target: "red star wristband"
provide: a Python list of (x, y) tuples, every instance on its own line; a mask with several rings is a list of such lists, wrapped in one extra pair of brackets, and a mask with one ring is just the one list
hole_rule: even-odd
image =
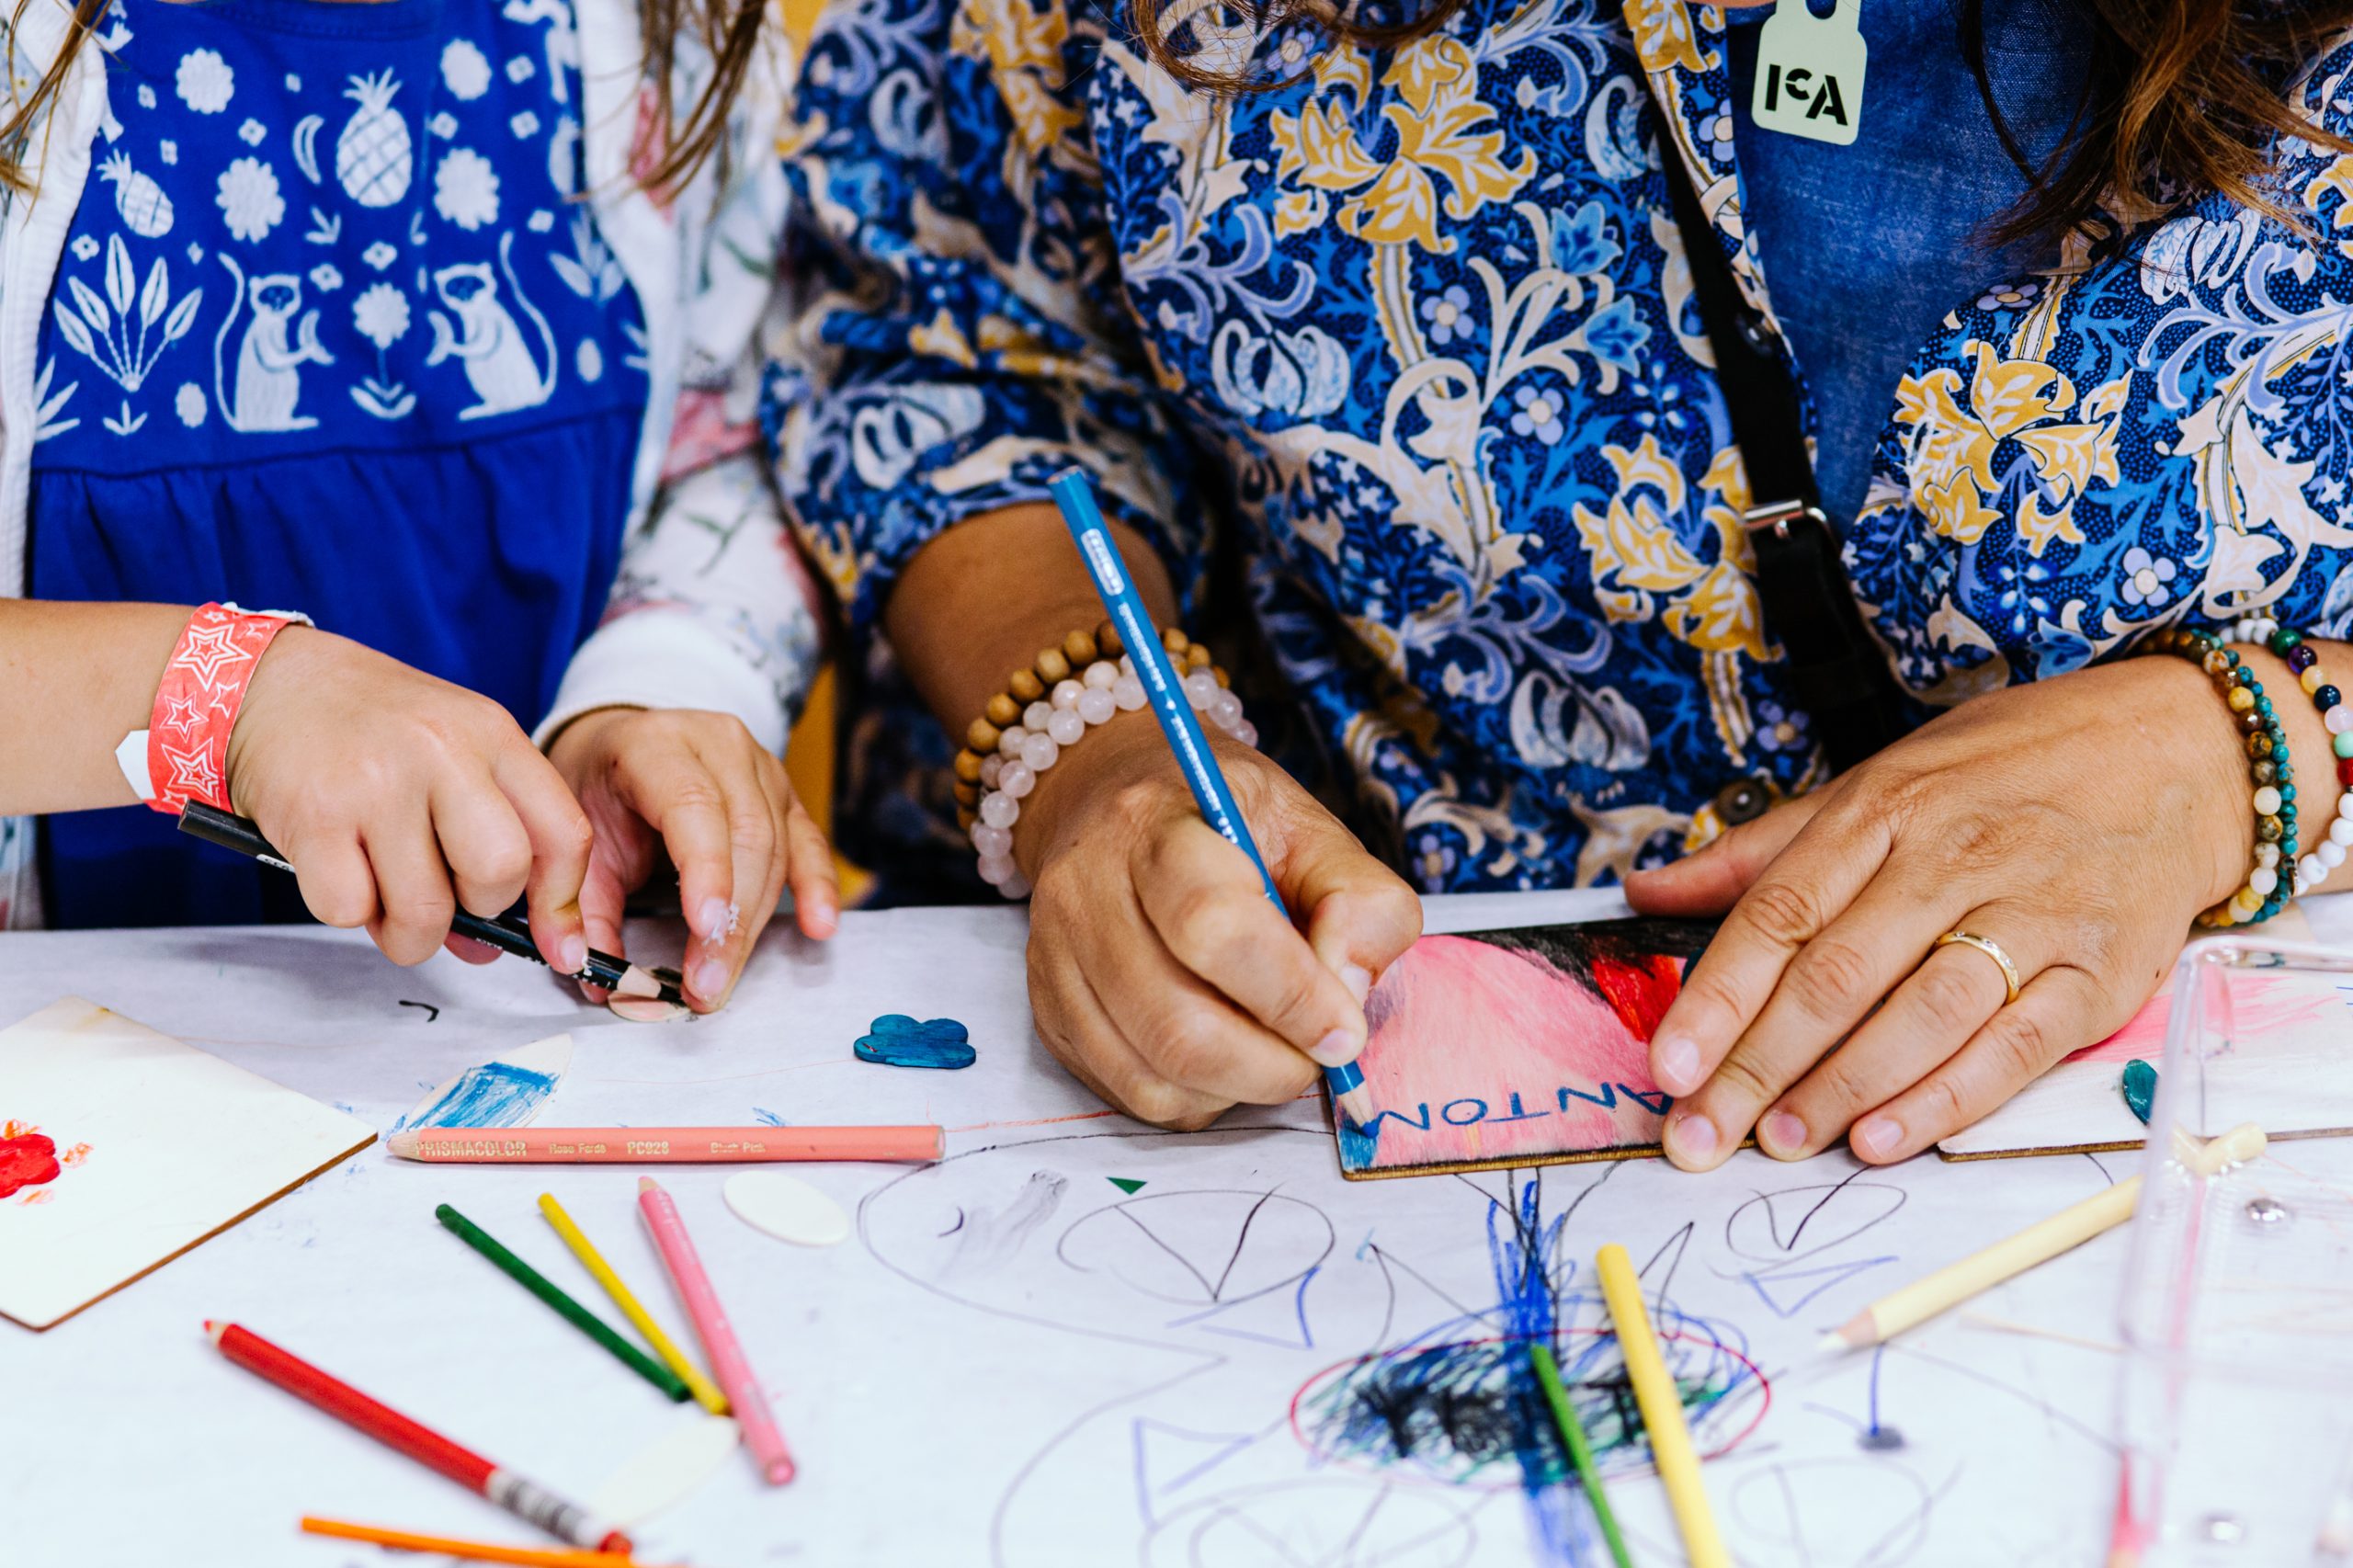
[(234, 811), (225, 786), (226, 754), (236, 715), (261, 657), (275, 636), (290, 623), (306, 619), (276, 613), (248, 614), (233, 605), (206, 604), (194, 613), (179, 638), (158, 687), (145, 741), (151, 808), (176, 815), (192, 799), (225, 811)]

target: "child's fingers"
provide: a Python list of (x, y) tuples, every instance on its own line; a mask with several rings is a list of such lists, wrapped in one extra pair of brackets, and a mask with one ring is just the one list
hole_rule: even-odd
[(840, 901), (837, 875), (830, 841), (787, 783), (785, 839), (789, 853), (789, 881), (792, 891), (799, 925), (804, 935), (815, 939), (828, 938), (838, 929)]
[[(751, 945), (773, 911), (779, 886), (784, 839), (778, 790), (783, 788), (780, 766), (737, 726), (739, 745), (723, 741), (697, 748), (694, 755), (723, 801), (730, 867), (730, 895), (723, 900), (710, 894), (693, 897), (681, 868), (684, 907), (694, 939), (685, 971), (689, 1002), (708, 1011), (723, 1005)], [(766, 776), (777, 774), (774, 790)]]
[(394, 823), (371, 824), (362, 844), (374, 879), (382, 913), (369, 926), (369, 934), (386, 956), (403, 966), (419, 963), (438, 950), (449, 934), (457, 905), (441, 852), (428, 822), (421, 813)]
[(432, 822), (459, 904), (475, 915), (492, 918), (504, 914), (524, 893), (532, 868), (532, 843), (515, 808), (486, 772), (463, 783), (449, 776), (438, 780), (431, 798)]
[(493, 763), (492, 776), (521, 824), (530, 845), (531, 859), (526, 884), (531, 930), (541, 953), (560, 972), (575, 973), (585, 965), (588, 943), (581, 924), (579, 899), (595, 838), (589, 819), (554, 768), (517, 733), (515, 746), (503, 752)]
[(370, 926), (381, 914), (376, 883), (369, 860), (355, 835), (347, 832), (310, 835), (293, 834), (281, 836), (278, 844), (298, 869), (297, 879), (306, 907), (323, 925), (345, 930)]
[[(582, 919), (588, 946), (600, 952), (618, 958), (627, 958), (622, 920), (627, 892), (620, 873), (606, 856), (595, 854), (581, 895)], [(591, 1002), (601, 1005), (610, 998), (603, 988), (583, 983), (583, 992)]]

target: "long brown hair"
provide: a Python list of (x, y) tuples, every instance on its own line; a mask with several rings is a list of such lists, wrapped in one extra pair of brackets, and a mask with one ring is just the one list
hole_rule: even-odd
[[(636, 176), (645, 188), (658, 193), (675, 191), (722, 144), (728, 110), (756, 55), (766, 0), (641, 0), (643, 69), (654, 87), (654, 124), (663, 129), (659, 142), (645, 153)], [(35, 178), (22, 152), (31, 130), (61, 90), (76, 52), (89, 41), (112, 0), (75, 0), (68, 33), (57, 57), (27, 97), (14, 97), (0, 125), (0, 186), (29, 194)], [(710, 77), (681, 116), (674, 100), (674, 78), (681, 40), (690, 36), (713, 62)], [(8, 23), (9, 37), (17, 36), (27, 7), (49, 0), (17, 0)]]
[[(2089, 35), (2089, 70), (2072, 120), (2054, 151), (2038, 163), (2020, 147), (2002, 114), (1985, 59), (1982, 0), (1959, 0), (1960, 43), (2003, 144), (2029, 183), (2017, 205), (1986, 226), (1990, 241), (2056, 240), (2105, 213), (2131, 224), (2145, 222), (2211, 192), (2279, 216), (2282, 208), (2262, 187), (2276, 136), (2291, 134), (2336, 152), (2353, 151), (2352, 143), (2308, 121), (2284, 95), (2296, 76), (2336, 33), (2353, 25), (2353, 0), (2072, 0)], [(1399, 46), (1437, 32), (1474, 0), (1431, 0), (1405, 20), (1368, 25), (1317, 0), (1268, 0), (1247, 14), (1265, 31), (1292, 20), (1311, 23), (1336, 42), (1373, 48)], [(1183, 83), (1215, 92), (1255, 92), (1280, 85), (1265, 77), (1214, 71), (1188, 58), (1162, 22), (1164, 0), (1131, 0), (1132, 25), (1154, 61)]]

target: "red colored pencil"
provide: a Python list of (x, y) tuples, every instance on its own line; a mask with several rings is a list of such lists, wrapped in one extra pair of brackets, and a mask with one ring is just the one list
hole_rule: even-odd
[(814, 1161), (931, 1162), (944, 1157), (944, 1132), (938, 1126), (801, 1127), (734, 1127), (549, 1128), (428, 1128), (394, 1132), (387, 1139), (388, 1151), (397, 1157), (429, 1162), (470, 1164), (597, 1164), (755, 1163)]
[(448, 1439), (268, 1341), (235, 1324), (207, 1320), (204, 1330), (228, 1359), (432, 1470), (465, 1486), (521, 1518), (574, 1545), (606, 1552), (628, 1553), (632, 1546), (627, 1535), (529, 1481)]

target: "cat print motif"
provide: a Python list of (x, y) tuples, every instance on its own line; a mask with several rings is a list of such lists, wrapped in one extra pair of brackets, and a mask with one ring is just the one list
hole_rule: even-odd
[[(240, 433), (300, 431), (316, 426), (317, 419), (295, 413), (301, 391), (301, 366), (306, 363), (331, 365), (335, 360), (317, 339), (317, 310), (301, 311), (301, 278), (294, 273), (258, 274), (248, 279), (233, 256), (222, 251), (217, 257), (231, 271), (235, 286), (231, 306), (216, 338), (214, 353), (214, 395), (228, 426)], [(244, 306), (249, 303), (253, 313), (238, 347), (233, 395), (223, 386), (223, 352)]]
[(498, 279), (487, 263), (460, 263), (438, 268), (432, 275), (435, 293), (458, 321), (458, 332), (440, 311), (428, 311), (435, 341), (425, 363), (428, 369), (452, 358), (461, 359), (477, 402), (459, 414), (460, 420), (473, 420), (538, 407), (551, 398), (558, 381), (558, 350), (551, 327), (523, 291), (511, 263), (512, 232), (501, 236), (498, 259), (510, 293), (537, 330), (541, 350), (536, 358), (520, 324), (498, 298)]

